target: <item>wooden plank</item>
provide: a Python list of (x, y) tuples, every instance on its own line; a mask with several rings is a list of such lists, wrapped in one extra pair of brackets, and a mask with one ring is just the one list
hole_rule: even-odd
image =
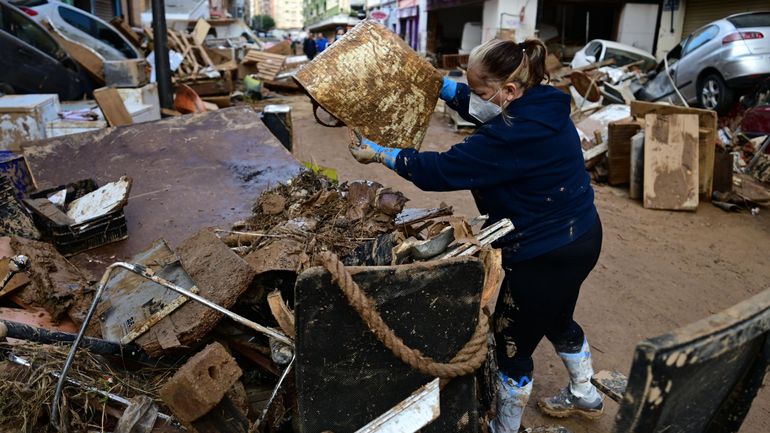
[(641, 101), (633, 101), (631, 104), (631, 115), (638, 118), (643, 118), (647, 113), (666, 114), (696, 114), (699, 119), (699, 127), (706, 132), (699, 135), (699, 191), (701, 195), (701, 199), (710, 200), (713, 187), (713, 176), (715, 153), (717, 137), (717, 113), (711, 110), (695, 108), (691, 108), (658, 103), (654, 103)]
[(129, 125), (133, 123), (132, 119), (124, 104), (124, 103), (117, 90), (113, 88), (105, 87), (94, 91), (94, 97), (110, 126), (120, 126)]
[(628, 378), (620, 372), (616, 371), (603, 370), (595, 374), (591, 379), (591, 383), (595, 385), (598, 389), (600, 391), (616, 402), (621, 402), (627, 386)]
[(196, 23), (195, 27), (194, 27), (192, 36), (194, 41), (194, 45), (202, 45), (208, 33), (212, 26), (204, 19), (200, 18)]
[(698, 202), (698, 116), (693, 114), (646, 114), (645, 119), (644, 182), (644, 207), (654, 209), (683, 210), (696, 210)]
[(119, 17), (114, 17), (110, 22), (113, 26), (137, 48), (141, 48), (141, 39), (126, 22), (123, 18)]

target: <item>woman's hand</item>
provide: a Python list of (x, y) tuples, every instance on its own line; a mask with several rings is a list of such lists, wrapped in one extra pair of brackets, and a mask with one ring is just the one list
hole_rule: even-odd
[(350, 152), (357, 161), (364, 164), (368, 164), (374, 162), (381, 162), (389, 168), (394, 169), (396, 158), (401, 149), (385, 147), (381, 146), (366, 138), (356, 131), (351, 134), (351, 141)]
[(442, 88), (440, 94), (441, 99), (447, 102), (451, 101), (456, 96), (457, 90), (457, 82), (448, 78), (449, 77), (445, 76), (443, 78)]

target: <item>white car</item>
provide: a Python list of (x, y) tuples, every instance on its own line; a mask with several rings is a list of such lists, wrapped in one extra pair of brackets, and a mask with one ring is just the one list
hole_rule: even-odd
[(89, 13), (68, 4), (53, 0), (20, 0), (11, 2), (35, 20), (42, 23), (46, 18), (60, 32), (65, 36), (94, 50), (106, 60), (120, 60), (141, 58), (144, 56), (127, 39), (109, 24), (97, 17)]
[(589, 65), (593, 63), (611, 59), (615, 60), (614, 66), (622, 66), (641, 61), (639, 68), (644, 71), (651, 69), (656, 66), (657, 62), (654, 56), (649, 53), (635, 47), (608, 40), (597, 39), (591, 41), (574, 55), (573, 59), (570, 65), (572, 68), (576, 68)]

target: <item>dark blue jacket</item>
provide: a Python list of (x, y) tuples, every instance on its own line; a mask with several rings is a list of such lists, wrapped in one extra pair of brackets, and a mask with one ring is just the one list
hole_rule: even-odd
[(468, 114), (470, 89), (467, 85), (459, 84), (456, 97), (447, 103), (465, 119), (480, 125), (475, 133), (445, 152), (418, 152), (413, 149), (402, 150), (397, 157), (395, 170), (422, 190), (433, 191), (471, 190), (479, 211), (490, 216), (489, 225), (503, 218), (510, 218), (515, 226), (514, 232), (495, 244), (504, 249), (506, 260), (521, 261), (538, 256), (566, 245), (588, 231), (597, 220), (597, 212), (594, 205), (594, 193), (585, 167), (578, 133), (570, 118), (570, 101), (568, 95), (550, 86), (539, 85), (526, 91), (522, 97), (510, 103), (506, 109), (511, 118), (508, 125), (500, 114), (483, 125)]

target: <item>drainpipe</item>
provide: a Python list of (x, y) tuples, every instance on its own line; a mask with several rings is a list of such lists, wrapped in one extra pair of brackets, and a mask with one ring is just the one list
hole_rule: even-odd
[(167, 36), (167, 31), (164, 0), (152, 0), (152, 23), (154, 38), (155, 69), (159, 95), (159, 100), (161, 107), (170, 109), (173, 108), (173, 95), (171, 81), (171, 73), (169, 61), (169, 54)]

